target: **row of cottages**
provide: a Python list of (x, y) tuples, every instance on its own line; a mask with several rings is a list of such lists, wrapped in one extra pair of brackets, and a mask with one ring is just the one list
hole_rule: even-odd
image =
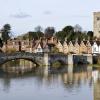
[[(47, 42), (49, 42), (45, 39), (40, 39), (38, 40), (31, 40), (33, 41), (25, 40), (20, 40), (22, 41), (18, 40), (8, 40), (7, 45), (7, 47), (4, 43), (4, 45), (2, 49), (4, 51), (6, 51), (6, 48), (9, 50), (12, 50), (19, 51), (19, 50), (27, 52), (40, 53), (45, 52), (49, 52), (49, 51), (48, 47), (49, 49), (48, 44)], [(50, 43), (53, 41), (49, 40)]]
[(100, 54), (100, 41), (67, 41), (61, 42), (63, 41), (58, 41), (57, 45), (55, 46), (58, 48), (59, 52), (61, 52), (65, 54), (71, 53), (74, 54)]
[(14, 49), (15, 51), (19, 51), (20, 47), (21, 49), (21, 50), (25, 51), (23, 50), (30, 51), (30, 47), (29, 44), (31, 44), (31, 40), (29, 43), (29, 40), (20, 40), (22, 41), (18, 40), (8, 40), (7, 43), (7, 47), (5, 43), (2, 49), (4, 51), (6, 51), (6, 46), (8, 50), (10, 49)]

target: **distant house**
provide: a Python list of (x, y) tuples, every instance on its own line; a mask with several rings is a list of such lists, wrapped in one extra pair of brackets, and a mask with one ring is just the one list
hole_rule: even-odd
[(87, 49), (86, 42), (88, 41), (81, 41), (80, 48), (80, 53), (87, 53)]
[(98, 54), (99, 52), (99, 42), (97, 41), (95, 41), (92, 46), (92, 53), (94, 54)]
[(42, 53), (43, 51), (42, 46), (41, 48), (40, 42), (35, 49), (34, 52), (35, 53)]
[(48, 42), (43, 40), (39, 39), (41, 40), (33, 41), (33, 51), (34, 53), (38, 53), (49, 52), (49, 48), (47, 43)]
[(69, 53), (74, 53), (74, 46), (71, 40), (68, 45), (69, 51)]
[(91, 41), (87, 41), (87, 45), (86, 43), (87, 48), (87, 52), (88, 54), (92, 54), (92, 45)]
[(75, 41), (74, 48), (74, 52), (75, 54), (79, 54), (80, 52), (80, 46), (78, 42), (79, 41)]
[(61, 42), (62, 41), (58, 41), (57, 45), (55, 46), (58, 48), (59, 52), (63, 52), (63, 46)]
[(63, 46), (63, 53), (66, 54), (67, 54), (69, 50), (68, 49), (67, 41), (64, 41)]

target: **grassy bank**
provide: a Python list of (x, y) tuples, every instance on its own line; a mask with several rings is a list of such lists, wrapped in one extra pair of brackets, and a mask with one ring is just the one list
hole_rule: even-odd
[(89, 64), (89, 66), (94, 67), (100, 68), (100, 64)]

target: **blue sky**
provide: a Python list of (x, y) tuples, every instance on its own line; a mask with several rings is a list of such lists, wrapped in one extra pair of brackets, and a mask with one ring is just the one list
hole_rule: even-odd
[(0, 29), (4, 24), (8, 23), (11, 24), (12, 28), (12, 31), (18, 35), (29, 31), (33, 31), (36, 26), (40, 25), (44, 28), (46, 28), (48, 26), (53, 26), (57, 29), (55, 30), (61, 30), (64, 26), (69, 25), (73, 25), (78, 24), (82, 26), (83, 30), (93, 30), (93, 12), (98, 11), (100, 11), (100, 0), (0, 0)]

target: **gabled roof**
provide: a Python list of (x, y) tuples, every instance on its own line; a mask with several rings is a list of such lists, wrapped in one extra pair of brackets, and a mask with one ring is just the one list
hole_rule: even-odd
[(86, 46), (87, 42), (88, 41), (83, 41)]
[(96, 41), (97, 45), (99, 46), (100, 45), (100, 41)]
[(89, 41), (91, 45), (91, 47), (94, 43), (94, 41)]

